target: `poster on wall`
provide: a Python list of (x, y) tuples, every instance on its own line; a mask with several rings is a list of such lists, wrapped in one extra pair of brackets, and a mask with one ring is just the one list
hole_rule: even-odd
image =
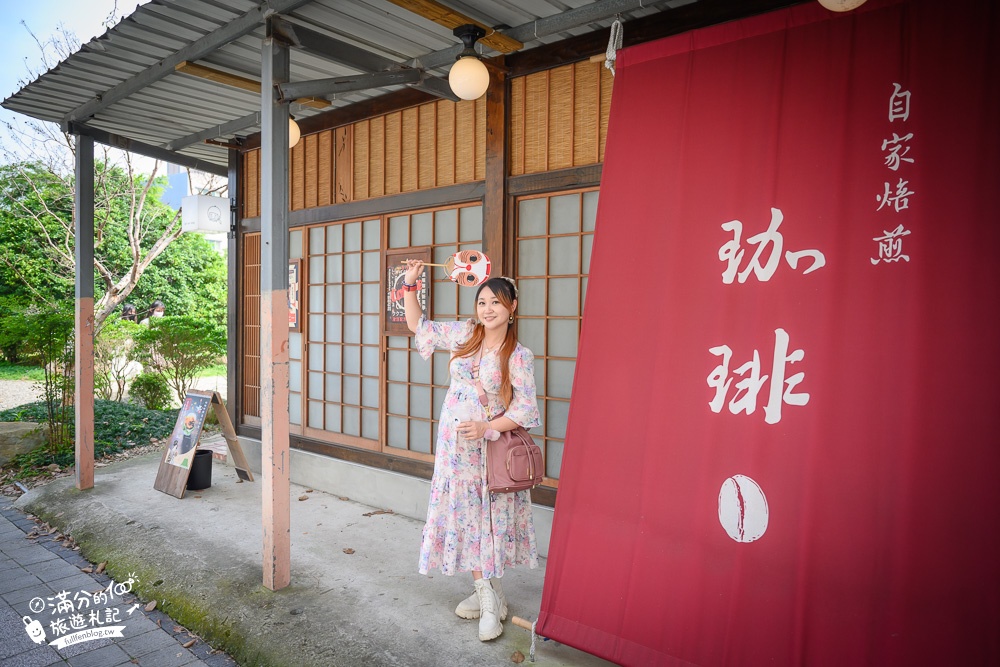
[(289, 330), (293, 332), (300, 332), (300, 313), (301, 309), (300, 290), (300, 259), (291, 259), (289, 262), (289, 276), (288, 299), (289, 321)]
[[(418, 259), (427, 263), (431, 261), (431, 249), (427, 247), (413, 247), (386, 251), (385, 290), (385, 333), (389, 335), (412, 335), (407, 327), (403, 299), (405, 292), (403, 288), (403, 279), (405, 268), (403, 262), (407, 259)], [(418, 301), (425, 315), (430, 316), (430, 295), (429, 268), (425, 267), (423, 273), (417, 280), (418, 289), (417, 293)]]

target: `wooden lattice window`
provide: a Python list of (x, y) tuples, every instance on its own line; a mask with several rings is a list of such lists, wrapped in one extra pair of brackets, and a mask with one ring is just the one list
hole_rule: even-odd
[(261, 236), (258, 232), (243, 236), (243, 246), (241, 336), (242, 406), (243, 423), (260, 425), (260, 375), (261, 363), (260, 359), (261, 269)]
[(520, 198), (517, 203), (516, 240), (516, 278), (519, 291), (518, 308), (518, 340), (534, 352), (536, 385), (543, 425), (531, 431), (536, 442), (542, 446), (545, 458), (547, 484), (556, 485), (560, 470), (587, 283), (596, 216), (598, 190), (592, 190)]
[(299, 364), (290, 368), (290, 390), (294, 392), (290, 406), (290, 422), (301, 426), (304, 434), (325, 439), (332, 433), (338, 434), (336, 441), (372, 449), (378, 448), (380, 438), (379, 419), (380, 395), (380, 329), (381, 219), (374, 219), (321, 225), (308, 228), (304, 236), (304, 316), (297, 346), (290, 336), (290, 360)]
[[(430, 362), (423, 360), (412, 345), (412, 338), (407, 336), (387, 336), (386, 452), (428, 460), (432, 459), (440, 410), (450, 382), (448, 351), (437, 351)], [(443, 263), (456, 251), (466, 249), (482, 249), (482, 206), (477, 204), (388, 217), (388, 248), (432, 247), (432, 262)], [(473, 317), (475, 289), (463, 288), (449, 280), (440, 268), (428, 267), (432, 281), (431, 307), (433, 319), (444, 320)]]

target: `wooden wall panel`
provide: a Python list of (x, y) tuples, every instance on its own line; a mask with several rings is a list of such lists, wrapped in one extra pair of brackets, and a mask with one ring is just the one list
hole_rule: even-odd
[(438, 149), (436, 145), (437, 135), (437, 121), (436, 104), (422, 105), (416, 109), (417, 165), (416, 189), (427, 189), (436, 187), (437, 179), (437, 158)]
[(317, 197), (315, 206), (326, 206), (333, 203), (332, 193), (333, 189), (332, 181), (333, 163), (333, 133), (330, 129), (318, 134), (317, 159)]
[(242, 321), (240, 346), (242, 387), (240, 394), (242, 398), (242, 417), (260, 417), (260, 304), (261, 286), (260, 282), (261, 260), (261, 236), (258, 232), (243, 236), (243, 279), (242, 308), (241, 317)]
[(520, 175), (525, 173), (524, 155), (525, 89), (526, 77), (518, 77), (510, 81), (510, 119), (508, 131), (509, 139), (509, 168), (511, 175)]
[(354, 194), (360, 200), (367, 199), (369, 195), (369, 185), (370, 177), (369, 173), (370, 135), (371, 121), (366, 120), (355, 124), (354, 129), (353, 152), (353, 168), (352, 181)]
[[(480, 100), (455, 103), (445, 100), (435, 101), (337, 128), (306, 135), (291, 149), (289, 187), (290, 210), (294, 211), (481, 180), (485, 179), (486, 145), (486, 101)], [(243, 155), (245, 217), (259, 217), (260, 149), (253, 149)]]
[(379, 197), (386, 194), (386, 175), (387, 171), (385, 154), (386, 116), (381, 116), (371, 120), (371, 131), (370, 158), (369, 162), (370, 168), (369, 197)]
[(595, 64), (599, 69), (601, 76), (601, 89), (600, 112), (599, 127), (600, 131), (599, 140), (599, 162), (603, 162), (604, 158), (605, 148), (613, 85), (613, 77), (608, 70), (599, 64)]
[(477, 138), (477, 120), (475, 112), (475, 105), (466, 103), (455, 105), (455, 183), (462, 183), (476, 181), (476, 153), (474, 149)]
[(584, 61), (574, 65), (575, 95), (575, 111), (573, 115), (573, 166), (580, 166), (601, 162), (599, 148), (601, 135), (600, 122), (601, 74), (602, 67), (595, 68), (591, 63)]
[(547, 126), (549, 130), (547, 140), (547, 170), (568, 168), (573, 166), (573, 145), (575, 100), (574, 67), (561, 67), (550, 71), (547, 109), (548, 113)]
[(456, 116), (458, 105), (454, 104), (447, 105), (441, 104), (427, 105), (434, 109), (436, 130), (435, 144), (437, 148), (435, 159), (434, 170), (436, 179), (435, 186), (445, 186), (454, 184), (456, 180)]
[(305, 141), (300, 141), (291, 149), (289, 175), (289, 204), (290, 210), (300, 210), (304, 208), (305, 194)]
[[(318, 173), (320, 169), (318, 151), (320, 133), (303, 136), (300, 143), (304, 144), (305, 179), (304, 188), (303, 208), (314, 208), (318, 206)], [(328, 166), (328, 159), (323, 162)]]
[(385, 116), (385, 180), (384, 193), (388, 195), (399, 194), (402, 190), (402, 167), (401, 163), (402, 147), (402, 113), (394, 113)]
[(484, 180), (486, 176), (486, 95), (472, 102), (464, 102), (464, 104), (475, 104), (475, 139), (472, 146), (475, 156), (475, 181)]
[(585, 61), (516, 78), (511, 81), (509, 148), (509, 173), (514, 176), (596, 164), (603, 161), (613, 80), (612, 74), (600, 64)]
[(548, 156), (547, 152), (548, 144), (548, 108), (549, 72), (548, 71), (528, 76), (525, 85), (525, 94), (526, 100), (524, 126), (524, 153), (525, 173), (536, 173), (548, 170)]
[(354, 190), (354, 183), (352, 170), (354, 165), (353, 152), (354, 154), (354, 126), (345, 126), (333, 130), (334, 170), (334, 185), (335, 189), (334, 196), (335, 203), (346, 203), (355, 199)]
[(244, 168), (246, 176), (244, 180), (244, 217), (260, 217), (260, 175), (259, 168), (260, 150), (255, 150), (244, 155)]
[(402, 111), (402, 118), (400, 127), (401, 135), (401, 175), (400, 192), (411, 192), (418, 189), (418, 171), (419, 113), (418, 109), (412, 107)]

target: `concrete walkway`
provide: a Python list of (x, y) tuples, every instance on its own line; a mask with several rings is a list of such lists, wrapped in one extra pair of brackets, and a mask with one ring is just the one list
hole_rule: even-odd
[[(145, 611), (132, 593), (115, 594), (117, 583), (105, 574), (89, 574), (82, 571), (92, 565), (76, 552), (56, 541), (59, 533), (40, 532), (36, 523), (12, 506), (11, 499), (0, 497), (0, 666), (39, 667), (54, 665), (69, 665), (73, 667), (235, 667), (236, 663), (224, 653), (216, 652), (159, 610)], [(95, 631), (120, 627), (120, 637), (85, 640), (57, 649), (47, 642), (75, 634), (78, 630)], [(103, 605), (95, 600), (95, 595), (105, 595), (111, 585), (111, 596)]]
[[(478, 641), (477, 622), (460, 619), (452, 612), (457, 603), (472, 592), (471, 576), (418, 575), (416, 567), (422, 523), (336, 496), (294, 485), (291, 492), (292, 585), (275, 593), (262, 587), (261, 482), (239, 482), (233, 469), (218, 461), (213, 464), (213, 486), (178, 499), (153, 490), (160, 453), (123, 461), (97, 470), (94, 490), (76, 491), (71, 479), (59, 480), (25, 494), (16, 504), (73, 536), (90, 562), (107, 561), (107, 570), (117, 582), (134, 575), (141, 600), (157, 599), (159, 608), (244, 665), (343, 667), (473, 665), (510, 665), (515, 650), (529, 656), (530, 633), (507, 622), (502, 637), (487, 643)], [(516, 568), (506, 573), (504, 581), (512, 615), (534, 620), (539, 612), (545, 560), (538, 569)], [(556, 642), (538, 640), (536, 665), (594, 667), (611, 664)]]

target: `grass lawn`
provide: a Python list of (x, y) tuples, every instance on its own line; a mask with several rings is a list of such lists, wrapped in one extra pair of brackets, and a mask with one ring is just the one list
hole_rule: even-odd
[[(38, 366), (15, 365), (4, 361), (0, 361), (0, 380), (19, 380), (40, 381), (44, 381), (44, 369)], [(221, 367), (225, 370), (225, 364)]]
[(197, 373), (195, 377), (204, 377), (227, 376), (227, 365), (223, 363), (214, 365)]

